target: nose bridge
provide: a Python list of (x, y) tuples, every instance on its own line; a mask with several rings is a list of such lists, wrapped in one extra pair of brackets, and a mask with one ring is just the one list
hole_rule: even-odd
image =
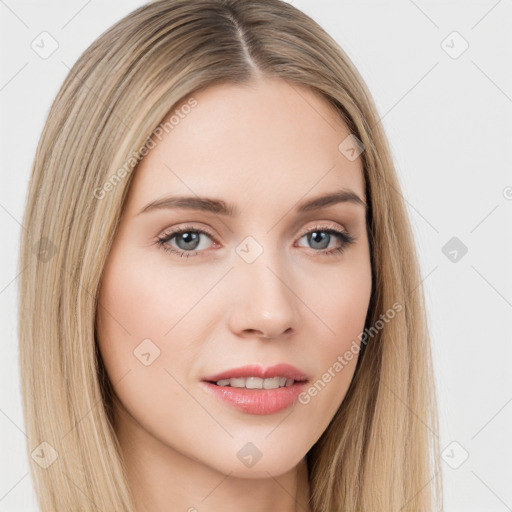
[(291, 273), (286, 271), (287, 265), (284, 254), (280, 254), (274, 246), (270, 246), (271, 237), (265, 237), (265, 241), (259, 240), (249, 236), (237, 247), (234, 268), (234, 278), (236, 285), (236, 291), (233, 297), (233, 328), (239, 331), (247, 330), (254, 331), (259, 331), (268, 337), (275, 337), (291, 328), (296, 328), (296, 296), (292, 293), (293, 285), (290, 277)]

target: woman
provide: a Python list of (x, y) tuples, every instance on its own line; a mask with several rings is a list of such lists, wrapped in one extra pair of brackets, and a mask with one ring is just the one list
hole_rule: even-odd
[(302, 510), (309, 512), (399, 510), (442, 510), (435, 398), (421, 280), (413, 238), (388, 146), (369, 92), (347, 55), (315, 22), (295, 8), (278, 0), (160, 0), (141, 7), (112, 27), (88, 48), (72, 69), (53, 104), (37, 150), (27, 201), (20, 264), (25, 270), (20, 277), (20, 350), (24, 407), (34, 483), (42, 511), (87, 510), (125, 511)]

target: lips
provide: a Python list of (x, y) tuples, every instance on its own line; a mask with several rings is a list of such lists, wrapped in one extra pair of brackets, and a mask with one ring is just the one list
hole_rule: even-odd
[(294, 382), (291, 386), (274, 389), (257, 389), (235, 388), (217, 385), (210, 382), (201, 382), (201, 388), (207, 393), (229, 406), (243, 413), (253, 415), (270, 415), (288, 409), (296, 403), (300, 394), (308, 384), (305, 382)]
[(286, 377), (286, 379), (293, 379), (294, 381), (301, 382), (308, 380), (307, 376), (297, 368), (291, 365), (285, 363), (281, 363), (265, 368), (259, 365), (254, 364), (228, 370), (222, 372), (217, 374), (207, 376), (202, 379), (205, 382), (215, 383), (219, 381), (234, 378), (239, 378), (258, 377), (262, 379), (277, 377)]

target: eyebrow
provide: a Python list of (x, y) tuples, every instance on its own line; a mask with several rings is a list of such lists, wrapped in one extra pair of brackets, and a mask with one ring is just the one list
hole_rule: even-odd
[[(239, 216), (239, 211), (235, 204), (226, 202), (223, 200), (205, 197), (193, 196), (167, 196), (151, 202), (142, 208), (137, 215), (151, 211), (161, 209), (182, 209), (202, 211), (233, 217)], [(299, 203), (294, 210), (298, 213), (305, 213), (317, 210), (341, 203), (350, 203), (362, 206), (367, 211), (368, 205), (354, 192), (347, 189), (342, 189), (333, 193), (316, 197)]]

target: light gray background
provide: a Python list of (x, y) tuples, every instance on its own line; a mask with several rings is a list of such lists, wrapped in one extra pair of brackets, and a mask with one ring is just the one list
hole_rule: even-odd
[[(389, 137), (420, 253), (433, 345), (441, 424), (439, 434), (443, 455), (446, 512), (500, 512), (512, 509), (512, 371), (512, 273), (510, 269), (512, 249), (512, 120), (512, 52), (511, 48), (512, 6), (510, 0), (428, 2), (424, 0), (363, 1), (293, 0), (293, 4), (317, 20), (343, 47), (362, 74), (373, 95)], [(32, 1), (0, 0), (1, 67), (0, 72), (1, 165), (0, 222), (3, 249), (0, 253), (1, 354), (0, 363), (0, 511), (36, 511), (37, 506), (28, 469), (19, 380), (16, 314), (17, 308), (18, 245), (27, 184), (35, 148), (53, 98), (73, 63), (92, 41), (116, 21), (144, 3), (139, 0), (108, 0)], [(42, 59), (30, 46), (43, 30), (49, 32), (60, 46), (48, 59)], [(455, 236), (469, 249), (454, 262), (442, 252), (444, 245)], [(459, 56), (466, 40), (470, 47)]]

